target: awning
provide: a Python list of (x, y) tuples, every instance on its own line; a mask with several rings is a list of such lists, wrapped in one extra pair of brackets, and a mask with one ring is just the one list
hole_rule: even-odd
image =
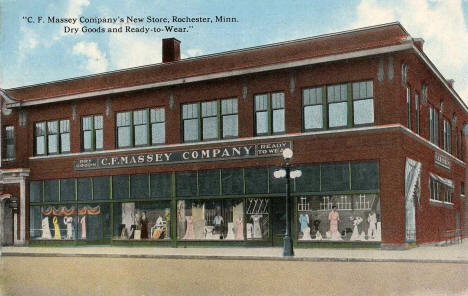
[(430, 177), (438, 181), (446, 186), (451, 188), (453, 189), (454, 187), (453, 182), (452, 180), (441, 177), (432, 173), (430, 173)]

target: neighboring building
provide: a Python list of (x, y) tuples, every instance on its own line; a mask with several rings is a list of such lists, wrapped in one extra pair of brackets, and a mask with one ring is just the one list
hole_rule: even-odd
[[(463, 131), (468, 119), (468, 108), (452, 87), (453, 81), (446, 81), (424, 53), (422, 40), (411, 37), (398, 22), (253, 48), (180, 60), (180, 42), (172, 38), (163, 40), (163, 64), (152, 65), (2, 91), (2, 155), (1, 170), (2, 240), (4, 244), (60, 244), (95, 243), (168, 245), (175, 246), (198, 245), (268, 246), (281, 244), (285, 226), (285, 180), (273, 178), (273, 171), (283, 165), (282, 150), (288, 146), (294, 150), (291, 166), (302, 169), (302, 176), (293, 181), (293, 234), (296, 247), (332, 243), (395, 247), (444, 241), (452, 231), (458, 235), (466, 226), (466, 139)], [(15, 197), (19, 200), (17, 210), (11, 210), (11, 206)]]

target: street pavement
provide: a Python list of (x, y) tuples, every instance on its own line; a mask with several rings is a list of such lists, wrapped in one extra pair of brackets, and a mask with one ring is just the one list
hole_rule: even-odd
[(332, 262), (389, 262), (454, 263), (468, 264), (468, 238), (461, 243), (444, 246), (420, 246), (405, 250), (357, 249), (323, 248), (295, 248), (295, 257), (282, 257), (282, 248), (256, 248), (234, 247), (200, 248), (132, 247), (101, 246), (67, 247), (3, 247), (0, 254), (5, 257), (10, 256), (61, 257), (97, 257), (120, 258), (149, 258), (172, 259), (202, 259), (243, 260), (278, 260)]

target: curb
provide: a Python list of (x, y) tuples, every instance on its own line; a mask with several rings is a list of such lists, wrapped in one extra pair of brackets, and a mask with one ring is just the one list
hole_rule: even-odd
[(343, 258), (325, 257), (277, 257), (267, 256), (263, 257), (259, 256), (221, 256), (215, 255), (211, 256), (203, 255), (145, 255), (123, 254), (80, 254), (72, 253), (68, 254), (60, 253), (39, 253), (5, 252), (0, 254), (0, 256), (9, 257), (70, 257), (109, 258), (124, 258), (147, 259), (165, 259), (180, 260), (184, 259), (189, 260), (244, 260), (267, 261), (289, 261), (312, 262), (342, 262), (383, 263), (438, 263), (461, 264), (468, 264), (468, 260), (464, 259), (460, 260), (424, 259), (388, 259), (366, 258), (355, 258), (347, 257)]

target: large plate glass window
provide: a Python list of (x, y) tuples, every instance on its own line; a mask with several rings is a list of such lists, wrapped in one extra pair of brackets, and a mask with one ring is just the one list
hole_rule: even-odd
[(371, 124), (374, 122), (374, 111), (373, 88), (373, 81), (365, 81), (363, 82), (357, 82), (352, 84), (353, 92), (353, 107), (354, 115), (353, 119), (354, 121), (354, 125)]
[(244, 227), (243, 203), (241, 199), (233, 199), (231, 200), (179, 200), (177, 203), (177, 236), (179, 240), (245, 240)]
[(380, 201), (378, 194), (346, 194), (344, 195), (334, 195), (308, 196), (298, 197), (298, 216), (297, 231), (299, 241), (351, 241), (374, 242), (381, 241), (381, 224)]
[(271, 200), (264, 198), (247, 198), (246, 201), (245, 211), (246, 215), (246, 236), (247, 240), (264, 240), (269, 238), (269, 228), (270, 218), (269, 207), (270, 209), (269, 202)]
[(316, 88), (303, 89), (303, 105), (304, 111), (303, 109), (304, 119), (304, 130), (308, 130), (323, 129), (323, 114), (322, 91), (322, 87)]
[(328, 122), (329, 128), (347, 127), (348, 119), (348, 105), (347, 101), (348, 97), (347, 90), (348, 89), (347, 84), (341, 84), (337, 85), (327, 86), (328, 117)]
[(171, 224), (170, 207), (170, 201), (160, 201), (158, 202), (130, 202), (114, 203), (114, 230), (113, 239), (129, 240), (171, 240), (171, 232), (170, 228)]

